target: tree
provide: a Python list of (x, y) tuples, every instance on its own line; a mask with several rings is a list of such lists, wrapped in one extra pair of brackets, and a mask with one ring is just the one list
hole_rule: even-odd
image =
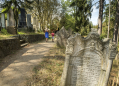
[(51, 27), (51, 25), (53, 22), (52, 23), (53, 19), (53, 15), (57, 15), (58, 11), (57, 13), (58, 8), (57, 8), (59, 5), (59, 1), (57, 0), (34, 0), (34, 1), (33, 5), (32, 3), (33, 9), (32, 11), (27, 10), (27, 12), (32, 14), (34, 16), (38, 16), (40, 24), (41, 27), (39, 27), (43, 29), (42, 30), (46, 28), (44, 27), (47, 27), (52, 28), (48, 26), (50, 25)]
[(92, 0), (73, 0), (70, 6), (73, 7), (75, 7), (75, 14), (74, 12), (75, 19), (76, 23), (75, 21), (76, 26), (75, 31), (78, 32), (78, 31), (81, 32), (81, 28), (84, 27), (86, 27), (89, 23), (89, 16), (91, 19), (91, 12), (93, 11), (92, 8)]
[(109, 38), (109, 34), (110, 22), (110, 4), (111, 0), (109, 0), (109, 16), (108, 25), (108, 29), (107, 38)]
[(103, 5), (104, 1), (105, 0), (100, 0), (99, 5), (99, 14), (98, 27), (98, 32), (100, 36), (102, 33), (102, 21), (103, 15), (103, 11), (104, 3)]
[(1, 6), (2, 8), (6, 8), (3, 12), (3, 13), (7, 13), (12, 6), (13, 8), (14, 18), (16, 23), (16, 27), (15, 25), (16, 31), (16, 35), (17, 33), (18, 20), (17, 22), (19, 12), (21, 8), (22, 7), (31, 9), (33, 8), (29, 5), (33, 3), (33, 1), (25, 0), (5, 0), (5, 1)]
[(118, 30), (119, 24), (118, 26), (119, 22), (119, 0), (117, 0), (116, 13), (115, 22), (114, 29), (113, 38), (113, 42), (116, 44), (118, 44)]

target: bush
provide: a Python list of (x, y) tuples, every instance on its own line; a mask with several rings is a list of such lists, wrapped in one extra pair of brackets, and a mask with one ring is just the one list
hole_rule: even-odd
[(5, 34), (6, 36), (8, 34), (7, 30), (3, 28), (1, 31), (1, 33)]

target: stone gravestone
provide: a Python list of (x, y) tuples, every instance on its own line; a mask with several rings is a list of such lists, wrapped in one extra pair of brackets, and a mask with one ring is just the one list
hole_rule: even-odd
[(15, 34), (16, 34), (15, 23), (14, 14), (12, 9), (10, 8), (9, 12), (7, 14), (7, 29), (8, 33)]
[(7, 14), (7, 26), (13, 26), (11, 27), (15, 26), (15, 22), (13, 10), (11, 8)]
[(5, 14), (3, 13), (1, 13), (1, 20), (2, 28), (3, 28), (7, 27), (4, 25), (6, 25), (5, 20)]
[(67, 38), (68, 39), (70, 35), (66, 29), (65, 30), (64, 25), (56, 34), (57, 41), (56, 42), (57, 46), (62, 47), (66, 47), (67, 42)]
[(39, 21), (40, 20), (36, 19), (36, 24), (37, 32), (39, 29)]
[(68, 30), (69, 35), (71, 36), (72, 34), (72, 29), (70, 27)]
[(19, 28), (26, 27), (26, 12), (24, 8), (21, 8), (20, 12), (21, 10), (21, 14), (19, 16), (19, 25), (18, 26)]
[(36, 33), (36, 17), (33, 17), (33, 28)]
[(31, 28), (32, 29), (31, 19), (31, 15), (29, 14), (27, 14), (27, 26), (29, 30)]
[(69, 37), (67, 41), (66, 51), (66, 55), (64, 68), (61, 80), (61, 82), (60, 86), (107, 86), (107, 82), (108, 82), (109, 75), (111, 68), (112, 62), (115, 57), (117, 52), (116, 49), (117, 48), (115, 44), (112, 43), (110, 39), (106, 39), (102, 40), (100, 39), (98, 33), (92, 30), (86, 38), (82, 38), (80, 34), (75, 34)]

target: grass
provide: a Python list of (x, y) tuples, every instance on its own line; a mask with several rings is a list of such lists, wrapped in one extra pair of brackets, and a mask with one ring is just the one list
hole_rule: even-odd
[(5, 34), (7, 35), (0, 33), (0, 39), (7, 39), (12, 37), (10, 36), (14, 36), (15, 35), (9, 34)]
[(48, 54), (42, 58), (42, 62), (39, 63), (39, 66), (38, 64), (35, 68), (34, 66), (33, 73), (33, 74), (31, 78), (27, 80), (26, 86), (59, 86), (60, 84), (61, 77), (63, 69), (65, 56), (65, 50), (63, 47), (62, 49), (56, 46), (54, 47), (51, 49), (50, 48), (49, 54)]

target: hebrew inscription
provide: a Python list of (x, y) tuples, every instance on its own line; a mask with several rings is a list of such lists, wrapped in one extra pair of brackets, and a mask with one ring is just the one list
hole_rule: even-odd
[(98, 80), (100, 76), (101, 72), (101, 60), (99, 55), (97, 54), (91, 54), (93, 55), (89, 54), (87, 54), (82, 57), (76, 57), (78, 56), (73, 57), (72, 64), (70, 65), (73, 65), (72, 72), (71, 80), (72, 78), (71, 83), (71, 85), (69, 86), (88, 86), (88, 85), (92, 86), (96, 86), (98, 84)]

